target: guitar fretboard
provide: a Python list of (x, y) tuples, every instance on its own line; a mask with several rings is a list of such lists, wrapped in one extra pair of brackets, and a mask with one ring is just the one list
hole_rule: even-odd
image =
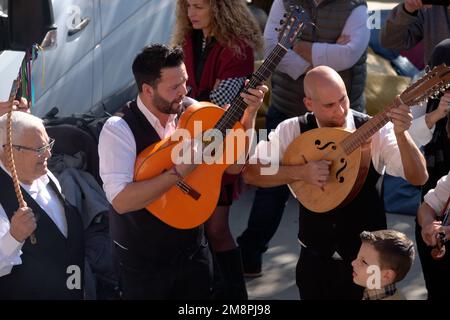
[[(288, 50), (280, 44), (278, 44), (258, 69), (252, 76), (248, 83), (242, 91), (246, 93), (249, 88), (255, 88), (269, 78), (275, 69), (276, 67)], [(223, 136), (225, 136), (227, 129), (231, 129), (242, 117), (247, 105), (239, 94), (232, 100), (230, 107), (219, 120), (214, 128), (220, 130)]]
[(388, 107), (380, 113), (375, 116), (365, 123), (353, 133), (346, 138), (340, 143), (347, 155), (351, 153), (362, 145), (379, 130), (391, 120), (388, 116), (388, 112), (393, 108), (397, 106), (395, 104)]

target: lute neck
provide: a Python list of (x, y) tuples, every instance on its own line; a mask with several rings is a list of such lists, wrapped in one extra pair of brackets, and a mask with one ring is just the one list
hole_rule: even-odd
[(379, 130), (390, 121), (388, 114), (390, 110), (398, 106), (398, 102), (395, 102), (386, 108), (381, 112), (373, 117), (341, 142), (342, 147), (347, 154), (351, 153), (365, 143), (369, 139)]

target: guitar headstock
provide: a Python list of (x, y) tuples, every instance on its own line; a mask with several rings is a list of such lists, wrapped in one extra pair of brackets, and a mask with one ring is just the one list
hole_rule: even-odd
[(435, 98), (439, 96), (439, 94), (443, 92), (450, 87), (450, 68), (444, 64), (440, 65), (435, 67), (429, 71), (424, 75), (417, 81), (410, 86), (402, 93), (400, 97), (402, 101), (406, 104), (410, 106), (416, 105), (431, 98)]
[(278, 42), (283, 46), (288, 49), (292, 47), (296, 39), (301, 33), (301, 31), (305, 25), (305, 24), (310, 22), (309, 16), (306, 12), (302, 7), (297, 5), (298, 6), (291, 6), (289, 12), (285, 15), (286, 19), (282, 21), (282, 26), (279, 31)]

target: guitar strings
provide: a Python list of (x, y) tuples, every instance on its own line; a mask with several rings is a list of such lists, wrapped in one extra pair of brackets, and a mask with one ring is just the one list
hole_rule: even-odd
[[(254, 88), (265, 80), (270, 76), (271, 71), (278, 63), (287, 51), (285, 48), (278, 44), (269, 56), (261, 66), (252, 76), (248, 84), (242, 92), (247, 92), (247, 88)], [(247, 105), (239, 94), (233, 100), (231, 109), (223, 115), (216, 126), (217, 129), (221, 131), (223, 136), (227, 135), (225, 131), (240, 119), (241, 115), (244, 111)], [(267, 75), (265, 74), (269, 71)], [(278, 60), (276, 63), (276, 59)]]

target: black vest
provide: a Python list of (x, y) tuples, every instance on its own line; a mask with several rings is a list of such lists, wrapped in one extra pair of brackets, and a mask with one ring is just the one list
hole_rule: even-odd
[[(300, 241), (313, 250), (324, 256), (330, 256), (336, 251), (345, 259), (351, 260), (355, 258), (358, 252), (361, 242), (358, 234), (365, 230), (370, 231), (386, 229), (386, 218), (382, 199), (376, 189), (376, 184), (380, 176), (373, 166), (371, 161), (369, 172), (364, 185), (356, 197), (347, 205), (341, 208), (332, 210), (326, 213), (315, 213), (308, 210), (300, 204), (299, 223), (299, 232), (298, 237)], [(299, 117), (300, 131), (304, 132), (318, 127), (314, 114), (308, 113)], [(356, 128), (360, 126), (368, 120), (369, 116), (352, 110)]]
[[(188, 256), (197, 250), (204, 239), (203, 225), (192, 229), (184, 230), (174, 228), (166, 224), (153, 215), (144, 208), (136, 211), (123, 214), (119, 214), (111, 206), (110, 217), (110, 228), (112, 239), (127, 249), (126, 254), (118, 257), (121, 261), (127, 260), (126, 264), (140, 266), (147, 264), (158, 265), (166, 265), (171, 263), (175, 263), (182, 254)], [(135, 139), (137, 155), (149, 146), (156, 142), (160, 141), (158, 134), (138, 108), (136, 101), (133, 101), (125, 106), (122, 110), (123, 114), (122, 117), (126, 122), (130, 128)], [(121, 254), (126, 250), (116, 250), (115, 254)]]
[[(341, 34), (345, 24), (352, 11), (357, 7), (361, 5), (366, 6), (366, 1), (360, 0), (324, 0), (316, 7), (313, 0), (282, 0), (287, 12), (289, 9), (290, 5), (301, 5), (308, 14), (314, 25), (307, 24), (303, 30), (301, 36), (302, 40), (310, 42), (335, 43)], [(304, 94), (304, 89), (303, 85), (305, 74), (294, 80), (287, 74), (276, 70), (272, 76), (271, 81), (271, 105), (284, 114), (290, 117), (298, 116), (307, 112), (303, 102)], [(351, 108), (358, 111), (365, 111), (365, 102), (364, 91), (366, 79), (366, 63), (367, 53), (366, 49), (359, 59), (351, 68), (344, 70), (338, 72), (345, 83), (349, 98)]]
[[(35, 234), (38, 243), (32, 245), (28, 239), (24, 243), (21, 256), (22, 264), (13, 267), (11, 273), (0, 278), (0, 299), (83, 299), (83, 289), (69, 289), (66, 283), (72, 284), (69, 278), (75, 274), (68, 266), (79, 266), (81, 273), (81, 284), (84, 285), (84, 248), (83, 227), (80, 215), (75, 208), (68, 203), (59, 192), (51, 178), (49, 184), (64, 206), (68, 229), (68, 238), (65, 237), (51, 219), (39, 205), (26, 191), (22, 189), (24, 199), (38, 219)], [(14, 213), (19, 207), (11, 178), (4, 170), (0, 169), (0, 184), (1, 188), (0, 201), (10, 221)]]

